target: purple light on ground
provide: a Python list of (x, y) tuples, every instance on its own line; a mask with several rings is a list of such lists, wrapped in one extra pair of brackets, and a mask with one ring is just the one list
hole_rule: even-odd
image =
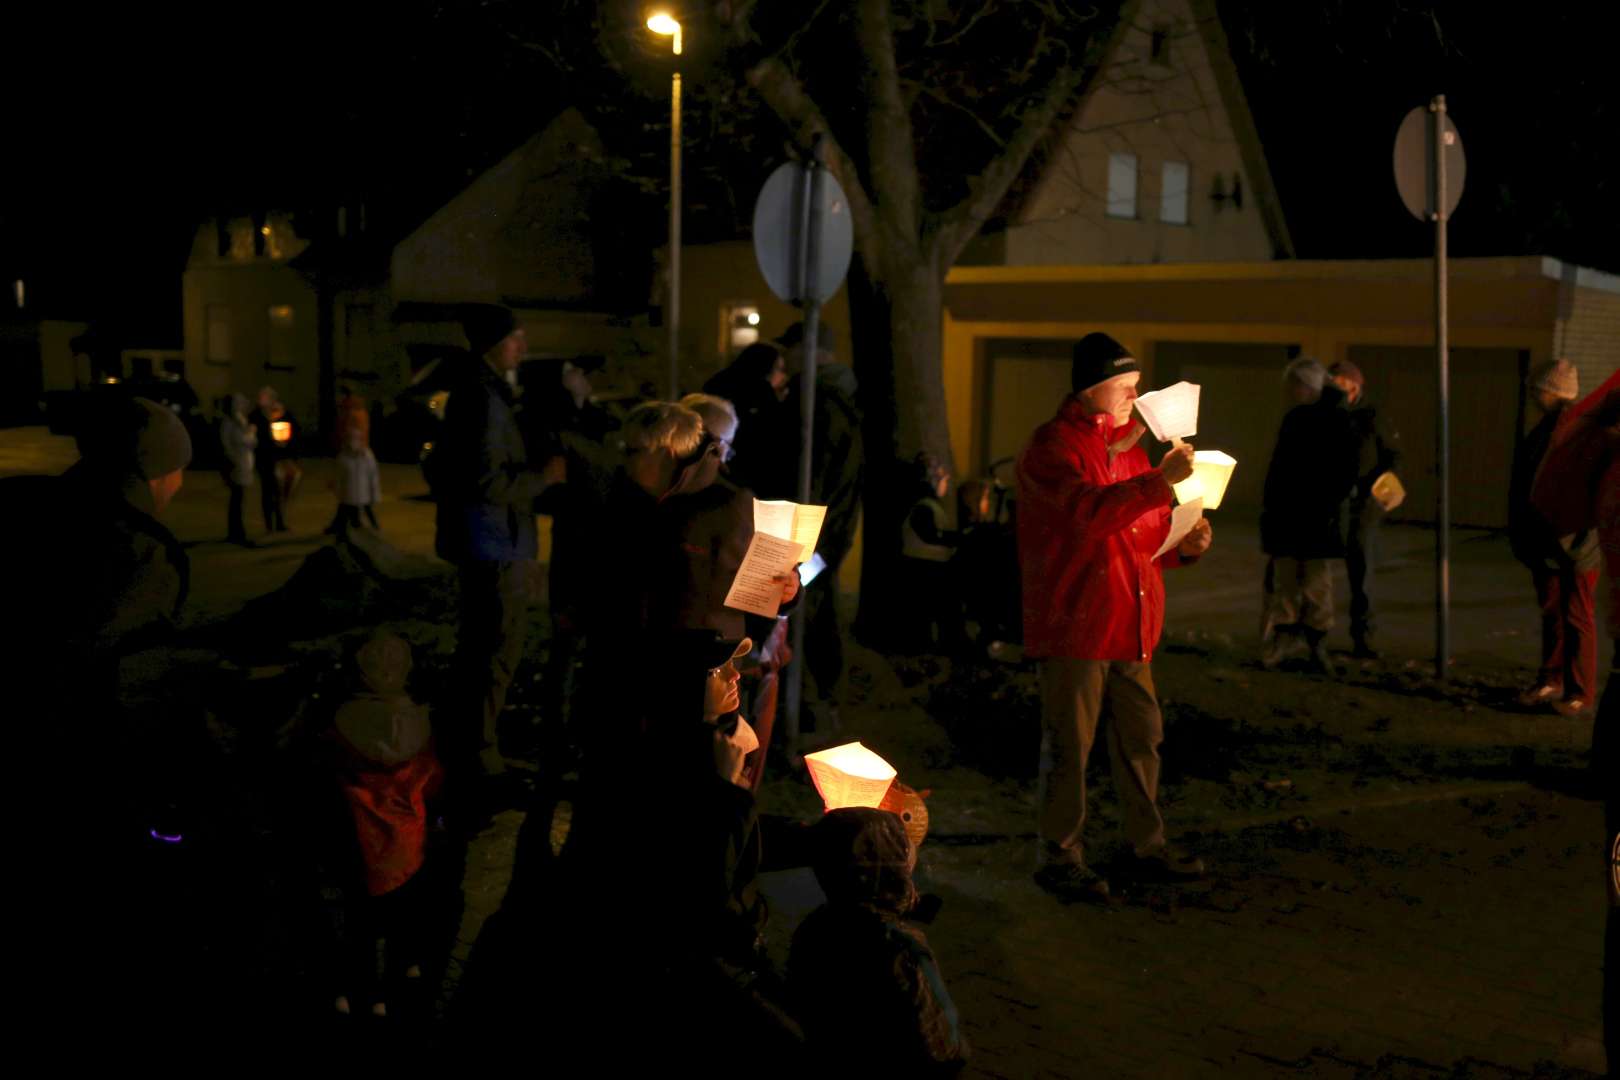
[(181, 842), (183, 838), (183, 834), (162, 834), (154, 828), (148, 832), (152, 838), (167, 843), (177, 843)]

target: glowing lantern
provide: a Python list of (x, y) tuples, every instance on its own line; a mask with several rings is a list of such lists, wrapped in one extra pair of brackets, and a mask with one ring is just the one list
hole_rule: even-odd
[(1236, 464), (1235, 459), (1221, 451), (1195, 450), (1192, 476), (1173, 486), (1178, 500), (1182, 505), (1196, 498), (1202, 498), (1204, 510), (1212, 510), (1219, 507)]
[(292, 436), (292, 426), (290, 422), (284, 421), (273, 421), (270, 426), (273, 440), (279, 444), (290, 443)]
[(890, 764), (857, 741), (805, 755), (804, 759), (814, 784), (828, 811), (845, 807), (879, 807), (897, 774)]
[(1406, 495), (1404, 487), (1395, 473), (1387, 471), (1377, 478), (1371, 488), (1371, 495), (1387, 513), (1401, 505)]
[(879, 808), (890, 811), (900, 817), (913, 847), (919, 847), (925, 838), (928, 830), (929, 816), (925, 800), (930, 791), (919, 792), (896, 780), (882, 799)]

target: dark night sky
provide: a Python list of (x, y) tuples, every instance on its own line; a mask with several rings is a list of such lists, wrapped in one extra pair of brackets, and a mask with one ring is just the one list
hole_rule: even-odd
[[(568, 101), (554, 69), (503, 33), (504, 3), (435, 4), (414, 0), (383, 6), (248, 1), (209, 9), (210, 24), (179, 32), (135, 11), (60, 4), (32, 32), (28, 60), (7, 70), (5, 161), (0, 203), (0, 271), (31, 276), (34, 294), (50, 313), (101, 318), (145, 337), (178, 335), (179, 279), (195, 222), (221, 207), (329, 202), (365, 194), (374, 219), (403, 227), (532, 132)], [(1311, 4), (1223, 0), (1221, 9), (1301, 257), (1422, 256), (1431, 235), (1401, 209), (1390, 175), (1390, 141), (1403, 113), (1444, 91), (1469, 155), (1468, 187), (1452, 229), (1457, 255), (1549, 254), (1620, 272), (1620, 193), (1610, 155), (1619, 125), (1611, 51), (1620, 23), (1614, 3), (1543, 4), (1534, 23), (1521, 7), (1511, 23), (1477, 3), (1416, 4), (1397, 0)]]

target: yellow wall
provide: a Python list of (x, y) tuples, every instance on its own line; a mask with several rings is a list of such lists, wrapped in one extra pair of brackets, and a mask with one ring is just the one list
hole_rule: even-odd
[[(773, 296), (758, 269), (751, 242), (685, 246), (682, 252), (681, 352), (683, 389), (694, 390), (733, 358), (722, 350), (722, 310), (732, 304), (748, 302), (759, 307), (761, 340), (773, 339), (803, 317), (801, 310)], [(834, 331), (830, 344), (843, 362), (850, 362), (850, 324), (846, 287), (842, 287), (822, 308), (823, 323)]]
[[(294, 415), (308, 425), (318, 417), (318, 343), (315, 294), (303, 277), (283, 264), (260, 262), (256, 263), (206, 265), (188, 268), (183, 277), (184, 331), (187, 378), (204, 403), (234, 391), (252, 396), (260, 386), (273, 385)], [(266, 368), (270, 358), (270, 307), (286, 304), (293, 309), (292, 336), (296, 346), (291, 372)], [(208, 361), (207, 307), (213, 304), (227, 305), (231, 314), (231, 361), (225, 364)]]

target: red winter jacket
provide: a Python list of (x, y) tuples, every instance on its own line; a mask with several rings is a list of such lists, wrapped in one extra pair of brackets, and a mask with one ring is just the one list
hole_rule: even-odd
[(1018, 463), (1018, 540), (1023, 582), (1025, 644), (1027, 656), (1137, 662), (1150, 661), (1163, 625), (1164, 594), (1160, 568), (1182, 562), (1173, 548), (1156, 563), (1152, 556), (1168, 534), (1172, 489), (1158, 470), (1150, 468), (1145, 451), (1137, 446), (1111, 457), (1108, 445), (1128, 435), (1129, 427), (1116, 428), (1107, 414), (1088, 415), (1078, 399), (1069, 398), (1053, 420), (1038, 428)]

